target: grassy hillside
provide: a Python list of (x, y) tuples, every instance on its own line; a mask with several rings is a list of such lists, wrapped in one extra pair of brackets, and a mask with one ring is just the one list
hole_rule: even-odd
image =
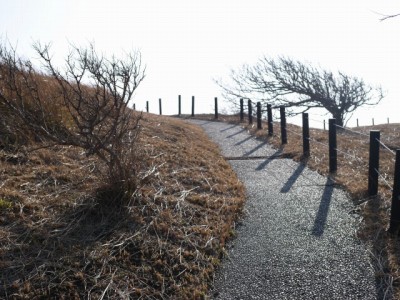
[(227, 163), (220, 155), (216, 146), (210, 143), (203, 132), (198, 128), (175, 119), (145, 115), (141, 123), (142, 130), (137, 151), (140, 164), (139, 185), (126, 205), (111, 205), (110, 197), (116, 197), (98, 171), (105, 166), (95, 157), (87, 157), (81, 149), (70, 146), (54, 146), (42, 148), (43, 144), (33, 143), (18, 151), (0, 149), (0, 259), (1, 281), (0, 298), (18, 299), (49, 298), (65, 299), (94, 298), (134, 298), (152, 299), (173, 298), (202, 299), (207, 292), (214, 270), (223, 254), (225, 241), (233, 234), (235, 222), (241, 211), (244, 201), (244, 189)]

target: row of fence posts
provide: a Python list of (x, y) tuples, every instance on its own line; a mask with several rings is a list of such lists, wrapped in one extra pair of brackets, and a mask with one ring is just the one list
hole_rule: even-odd
[[(376, 196), (378, 192), (379, 166), (380, 131), (374, 130), (370, 130), (370, 137), (369, 161), (368, 182), (368, 196)], [(400, 228), (400, 149), (397, 149), (396, 154), (394, 177), (394, 183), (392, 196), (390, 224), (389, 231), (392, 233), (398, 232)], [(329, 161), (329, 171), (332, 175), (337, 172), (337, 128), (335, 119), (329, 119), (328, 127)], [(302, 113), (302, 120), (303, 157), (307, 159), (310, 155), (310, 139), (309, 120), (308, 113)], [(281, 140), (282, 145), (287, 144), (286, 115), (284, 106), (280, 106), (280, 118)], [(274, 128), (273, 129), (272, 104), (267, 104), (267, 114), (268, 136), (273, 136)], [(257, 125), (257, 129), (262, 129), (262, 110), (261, 103), (257, 101), (256, 109)], [(253, 113), (252, 102), (249, 98), (248, 103), (248, 123), (253, 125)], [(240, 98), (240, 121), (244, 123), (244, 101)], [(216, 96), (214, 99), (215, 119), (218, 119), (218, 100)], [(192, 95), (192, 103), (191, 116), (195, 117), (195, 97)], [(178, 116), (182, 115), (181, 104), (181, 94), (178, 97)], [(162, 103), (160, 97), (159, 102), (159, 112), (162, 116)], [(146, 105), (146, 111), (149, 112), (149, 103), (147, 100)], [(324, 131), (325, 129), (325, 119), (324, 121)]]
[[(261, 130), (261, 116), (262, 112), (261, 107), (261, 103), (257, 101), (257, 128)], [(249, 123), (251, 124), (253, 123), (252, 102), (251, 100), (248, 100), (248, 113)], [(244, 106), (243, 99), (240, 99), (240, 120), (243, 121), (244, 119)], [(215, 115), (215, 119), (218, 119), (218, 99), (216, 96), (214, 99)], [(268, 120), (272, 120), (272, 108), (271, 104), (267, 104), (267, 110)], [(178, 95), (178, 116), (181, 116), (182, 113), (181, 108), (181, 95)], [(268, 121), (268, 134), (271, 136), (273, 133), (273, 123)], [(195, 98), (196, 97), (192, 96), (192, 103), (191, 116), (194, 117), (195, 107)], [(162, 115), (162, 101), (159, 97), (159, 114)], [(146, 101), (146, 112), (149, 113), (149, 101)], [(326, 123), (323, 119), (323, 129), (326, 130)], [(359, 121), (360, 120), (356, 119), (357, 127), (359, 127)], [(372, 118), (372, 125), (375, 125), (374, 118)], [(133, 104), (133, 109), (136, 110), (136, 106), (137, 105)], [(389, 125), (389, 118), (387, 118), (387, 122)], [(284, 110), (284, 107), (280, 108)], [(286, 136), (286, 133), (283, 135)], [(282, 111), (281, 116), (282, 118)]]
[[(181, 116), (182, 112), (181, 108), (182, 106), (181, 95), (178, 95), (178, 116)], [(216, 97), (214, 98), (215, 112), (215, 119), (218, 119), (218, 98)], [(192, 100), (191, 115), (193, 118), (195, 115), (195, 96), (192, 96)], [(162, 100), (163, 99), (159, 98), (159, 114), (162, 115)], [(149, 113), (149, 101), (146, 101), (146, 112)], [(133, 104), (133, 109), (136, 110), (136, 106), (137, 105)]]
[[(370, 137), (369, 161), (368, 182), (368, 196), (376, 196), (378, 192), (379, 168), (380, 133), (378, 130), (370, 130)], [(391, 211), (389, 232), (395, 234), (399, 234), (400, 224), (400, 149), (396, 149), (396, 155), (394, 177), (394, 182), (391, 203)], [(336, 119), (331, 118), (328, 124), (329, 164), (329, 171), (332, 175), (337, 172), (337, 132)], [(310, 155), (310, 141), (309, 120), (308, 113), (302, 113), (302, 129), (303, 151), (303, 157), (307, 159)], [(281, 144), (287, 144), (287, 139), (285, 107), (280, 105)], [(267, 113), (268, 135), (272, 137), (273, 133), (272, 106), (268, 103), (267, 108)], [(261, 103), (257, 101), (257, 128), (262, 130), (261, 121)], [(252, 102), (248, 99), (248, 122), (252, 125)], [(240, 99), (240, 120), (244, 122), (244, 116), (243, 99)], [(325, 121), (324, 128), (325, 130)]]
[[(370, 130), (370, 137), (369, 161), (368, 182), (368, 196), (376, 196), (378, 192), (379, 168), (380, 132), (376, 130)], [(394, 233), (398, 233), (400, 226), (400, 149), (396, 149), (396, 155), (394, 177), (394, 183), (392, 195), (391, 212), (389, 232)], [(335, 119), (329, 119), (328, 127), (329, 161), (329, 171), (332, 175), (337, 172), (337, 128)], [(302, 113), (302, 120), (303, 157), (307, 159), (310, 155), (310, 139), (309, 120), (308, 113)], [(281, 140), (282, 145), (287, 144), (286, 115), (284, 106), (280, 106), (280, 118)], [(272, 104), (267, 104), (267, 114), (268, 136), (273, 136), (274, 129), (273, 125), (272, 110)], [(261, 103), (257, 102), (256, 107), (257, 129), (262, 129), (262, 110)], [(248, 103), (248, 123), (253, 125), (253, 113), (252, 102), (249, 98)], [(244, 101), (240, 98), (240, 121), (244, 123)], [(218, 100), (215, 96), (214, 101), (215, 119), (218, 119)], [(191, 116), (195, 117), (195, 97), (192, 95), (192, 103)], [(181, 94), (178, 97), (178, 116), (182, 115), (181, 104)], [(162, 101), (160, 97), (159, 102), (159, 112), (162, 116)], [(146, 111), (149, 112), (149, 103), (147, 100), (146, 105)], [(323, 125), (325, 131), (325, 119)], [(358, 126), (358, 118), (357, 120), (357, 128)]]

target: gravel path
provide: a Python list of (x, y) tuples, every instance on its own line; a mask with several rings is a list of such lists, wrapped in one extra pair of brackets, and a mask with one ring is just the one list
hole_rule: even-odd
[(330, 180), (289, 159), (260, 159), (259, 156), (272, 156), (278, 152), (266, 144), (252, 137), (239, 126), (224, 123), (192, 120), (196, 124), (201, 125), (211, 139), (218, 144), (225, 157), (254, 157), (249, 160), (230, 160), (231, 165), (247, 189), (246, 217), (237, 229), (238, 236), (229, 246), (228, 257), (223, 263), (215, 279), (215, 287), (211, 296), (215, 299), (378, 299), (373, 271), (366, 248), (355, 236), (357, 225), (357, 216), (353, 213), (353, 207), (349, 198), (342, 190), (335, 188)]

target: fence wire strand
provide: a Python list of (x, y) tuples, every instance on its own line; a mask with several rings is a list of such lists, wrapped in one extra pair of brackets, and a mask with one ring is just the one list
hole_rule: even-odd
[(309, 118), (309, 120), (317, 123), (324, 124), (326, 124), (322, 121), (311, 118)]
[(362, 136), (369, 137), (369, 135), (364, 133), (352, 130), (336, 124), (335, 126), (349, 132), (361, 135)]
[[(343, 154), (345, 156), (350, 157), (357, 161), (361, 163), (363, 163), (363, 160), (360, 158), (356, 157), (356, 156), (345, 151), (341, 150), (337, 148), (335, 148), (336, 151)], [(363, 165), (367, 167), (369, 165), (365, 164)]]
[[(339, 149), (338, 148), (334, 150), (336, 150), (344, 155), (352, 158), (357, 161), (362, 162), (362, 160), (354, 155), (347, 152)], [(308, 138), (308, 140), (318, 144), (322, 145), (326, 147), (329, 147), (329, 145), (315, 140), (310, 138)], [(303, 135), (298, 133), (294, 131), (289, 129), (286, 126), (286, 131), (290, 132), (298, 136), (303, 137)], [(358, 132), (357, 132), (353, 132), (362, 135), (366, 135)], [(346, 128), (336, 125), (339, 127), (344, 129)], [(349, 131), (351, 131), (350, 129)], [(366, 136), (368, 136), (367, 134)]]
[(290, 132), (298, 136), (302, 137), (303, 135), (296, 132), (287, 128), (286, 127), (286, 131)]
[(393, 188), (390, 184), (382, 174), (383, 173), (378, 172), (380, 171), (376, 169), (373, 170), (378, 174), (378, 176), (385, 184), (391, 191), (392, 192), (393, 192)]
[(392, 150), (380, 140), (378, 139), (376, 139), (381, 146), (388, 151), (393, 155), (395, 156), (397, 154)]
[(319, 144), (325, 147), (328, 147), (329, 149), (329, 145), (325, 143), (320, 142), (312, 138), (308, 138), (308, 140), (314, 143)]
[[(357, 162), (362, 164), (363, 167), (368, 167), (368, 164), (364, 163), (363, 164), (363, 160), (355, 155), (343, 150), (336, 148), (335, 150), (343, 155), (352, 159)], [(385, 176), (376, 169), (373, 170), (377, 173), (379, 178), (389, 190), (393, 192), (393, 188), (387, 180)], [(368, 134), (361, 132), (349, 129), (339, 125), (335, 124), (336, 127), (344, 130), (344, 131), (356, 134), (362, 137), (371, 137)], [(376, 139), (377, 142), (386, 150), (390, 153), (395, 156), (397, 154), (380, 140)], [(312, 138), (308, 137), (307, 139), (312, 142), (323, 146), (329, 148), (329, 144), (324, 143), (316, 140)], [(299, 137), (303, 137), (303, 134), (289, 129), (286, 125), (285, 130)], [(311, 183), (320, 184), (314, 180), (303, 174), (299, 175), (306, 179)], [(308, 119), (325, 125), (327, 123), (310, 118)], [(292, 169), (297, 170), (293, 167), (284, 160), (283, 160), (285, 164)], [(360, 142), (364, 142), (366, 141), (361, 139)]]

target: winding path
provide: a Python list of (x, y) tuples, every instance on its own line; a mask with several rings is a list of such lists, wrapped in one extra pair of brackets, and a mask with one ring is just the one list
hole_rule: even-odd
[(359, 221), (353, 212), (354, 208), (347, 194), (334, 186), (330, 180), (292, 160), (274, 157), (278, 152), (267, 144), (254, 138), (239, 126), (217, 122), (193, 120), (191, 122), (201, 126), (213, 141), (218, 144), (223, 155), (230, 158), (230, 163), (247, 190), (246, 216), (237, 230), (237, 238), (229, 245), (228, 254), (215, 278), (215, 282), (211, 297), (215, 299), (379, 299), (372, 268), (366, 247), (354, 236)]

